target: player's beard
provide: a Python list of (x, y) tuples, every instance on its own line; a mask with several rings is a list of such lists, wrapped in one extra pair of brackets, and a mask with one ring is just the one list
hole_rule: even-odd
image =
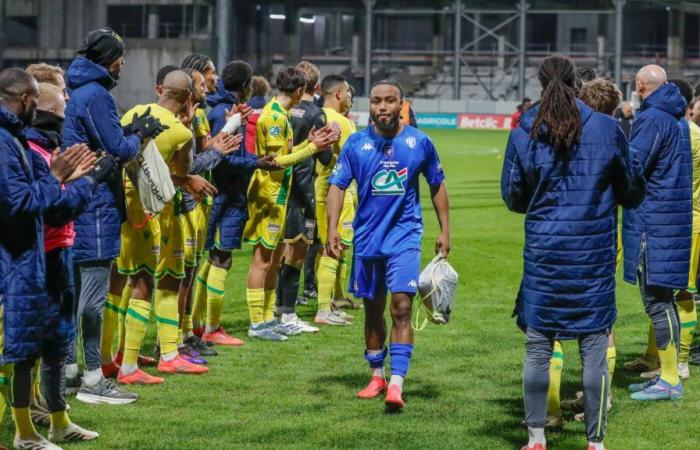
[(399, 125), (400, 114), (398, 112), (392, 115), (390, 120), (388, 122), (384, 122), (380, 121), (377, 115), (371, 113), (371, 119), (374, 125), (381, 133), (390, 135), (395, 133), (398, 129)]

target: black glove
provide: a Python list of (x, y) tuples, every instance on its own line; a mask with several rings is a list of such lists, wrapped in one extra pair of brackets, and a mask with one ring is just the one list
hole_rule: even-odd
[(95, 163), (93, 169), (84, 176), (90, 178), (97, 184), (114, 180), (118, 175), (118, 167), (116, 159), (105, 153), (100, 153)]
[(135, 133), (140, 135), (143, 140), (150, 138), (154, 138), (169, 127), (160, 123), (160, 121), (151, 115), (151, 109), (149, 106), (146, 111), (140, 116), (136, 113), (134, 113), (131, 123), (127, 126), (128, 132), (127, 134), (131, 134)]

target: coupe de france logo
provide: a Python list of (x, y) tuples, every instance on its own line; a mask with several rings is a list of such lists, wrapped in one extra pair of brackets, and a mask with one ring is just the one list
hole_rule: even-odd
[(415, 148), (416, 144), (416, 140), (415, 137), (411, 136), (409, 136), (405, 141), (407, 146), (412, 149)]
[(405, 193), (404, 183), (407, 178), (407, 168), (404, 168), (398, 171), (394, 170), (380, 170), (372, 178), (373, 195), (404, 195)]

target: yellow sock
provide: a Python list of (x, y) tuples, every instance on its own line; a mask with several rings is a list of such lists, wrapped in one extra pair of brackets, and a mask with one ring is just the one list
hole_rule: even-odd
[(614, 347), (608, 347), (607, 352), (607, 361), (609, 376), (609, 380), (612, 380), (615, 369), (616, 361), (616, 347), (612, 346)]
[(652, 324), (650, 323), (649, 327), (648, 336), (648, 343), (646, 353), (646, 355), (652, 357), (657, 358), (659, 357), (659, 353), (656, 345), (656, 341), (654, 329)]
[(249, 312), (250, 320), (251, 324), (258, 324), (263, 322), (264, 298), (265, 297), (264, 290), (259, 288), (254, 289), (248, 288), (246, 291), (246, 296)]
[(335, 285), (336, 273), (339, 265), (338, 261), (333, 258), (326, 256), (321, 256), (317, 273), (318, 293), (318, 312), (331, 312), (331, 302)]
[(123, 365), (136, 366), (140, 350), (145, 336), (151, 309), (151, 304), (147, 301), (136, 299), (130, 299), (125, 320), (125, 341), (123, 361)]
[(32, 380), (32, 389), (31, 398), (35, 400), (39, 399), (41, 395), (40, 382), (40, 373), (39, 369), (41, 360), (37, 359), (33, 367), (31, 372)]
[(206, 315), (206, 323), (207, 327), (218, 328), (220, 323), (224, 300), (225, 286), (225, 282), (228, 272), (226, 269), (211, 265), (209, 270), (206, 285), (206, 304), (207, 308)]
[(28, 407), (22, 408), (18, 408), (12, 407), (12, 414), (15, 424), (16, 432), (18, 436), (22, 439), (26, 439), (31, 437), (37, 434), (36, 430), (31, 420), (30, 411)]
[(665, 381), (674, 386), (679, 383), (678, 360), (678, 354), (675, 342), (671, 341), (670, 342), (665, 349), (659, 349), (658, 351), (661, 367), (660, 378)]
[(193, 327), (192, 318), (192, 314), (190, 313), (184, 313), (181, 328), (183, 335), (188, 336), (192, 331)]
[(553, 349), (552, 357), (550, 361), (550, 377), (549, 388), (547, 398), (547, 415), (553, 415), (560, 412), (560, 391), (562, 371), (563, 371), (564, 356), (561, 345), (559, 341), (555, 341)]
[(2, 424), (4, 419), (4, 415), (6, 410), (7, 404), (7, 397), (9, 388), (11, 373), (11, 365), (0, 365), (0, 424)]
[(158, 337), (162, 355), (177, 352), (178, 334), (179, 327), (178, 314), (178, 292), (162, 289), (156, 289), (154, 300), (155, 315), (158, 329)]
[(342, 299), (349, 298), (346, 291), (347, 269), (347, 264), (345, 258), (341, 258), (338, 262), (338, 267), (337, 267), (335, 284), (334, 289), (334, 299)]
[(102, 363), (105, 364), (112, 362), (112, 348), (114, 333), (117, 326), (119, 313), (119, 306), (121, 302), (121, 295), (117, 295), (110, 293), (108, 293), (103, 312), (103, 319), (101, 341), (101, 355)]
[(207, 304), (207, 291), (206, 286), (209, 272), (212, 264), (206, 258), (201, 264), (195, 277), (193, 291), (192, 319), (193, 323), (193, 328), (197, 328), (202, 326), (202, 321)]
[(50, 420), (52, 428), (57, 429), (64, 429), (68, 427), (71, 423), (70, 419), (67, 413), (68, 412), (64, 410), (50, 414)]
[(131, 294), (132, 290), (131, 286), (127, 284), (124, 288), (122, 292), (119, 309), (118, 316), (118, 349), (123, 351), (125, 343), (125, 321), (127, 309), (129, 305), (129, 301)]
[(688, 363), (690, 350), (692, 344), (694, 331), (697, 324), (697, 313), (695, 303), (693, 299), (677, 301), (679, 319), (680, 323), (680, 328), (679, 345), (680, 343), (679, 360), (680, 363)]
[(276, 289), (267, 290), (267, 288), (264, 292), (263, 318), (263, 322), (268, 322), (274, 319), (274, 311), (276, 303)]

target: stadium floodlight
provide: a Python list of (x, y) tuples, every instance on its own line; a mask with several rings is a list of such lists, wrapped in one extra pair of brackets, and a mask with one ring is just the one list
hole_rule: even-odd
[(303, 23), (310, 24), (311, 24), (315, 23), (316, 19), (316, 15), (309, 17), (303, 17), (303, 16), (299, 18), (299, 21)]
[(285, 20), (286, 18), (287, 17), (283, 14), (269, 14), (269, 18), (272, 20)]

